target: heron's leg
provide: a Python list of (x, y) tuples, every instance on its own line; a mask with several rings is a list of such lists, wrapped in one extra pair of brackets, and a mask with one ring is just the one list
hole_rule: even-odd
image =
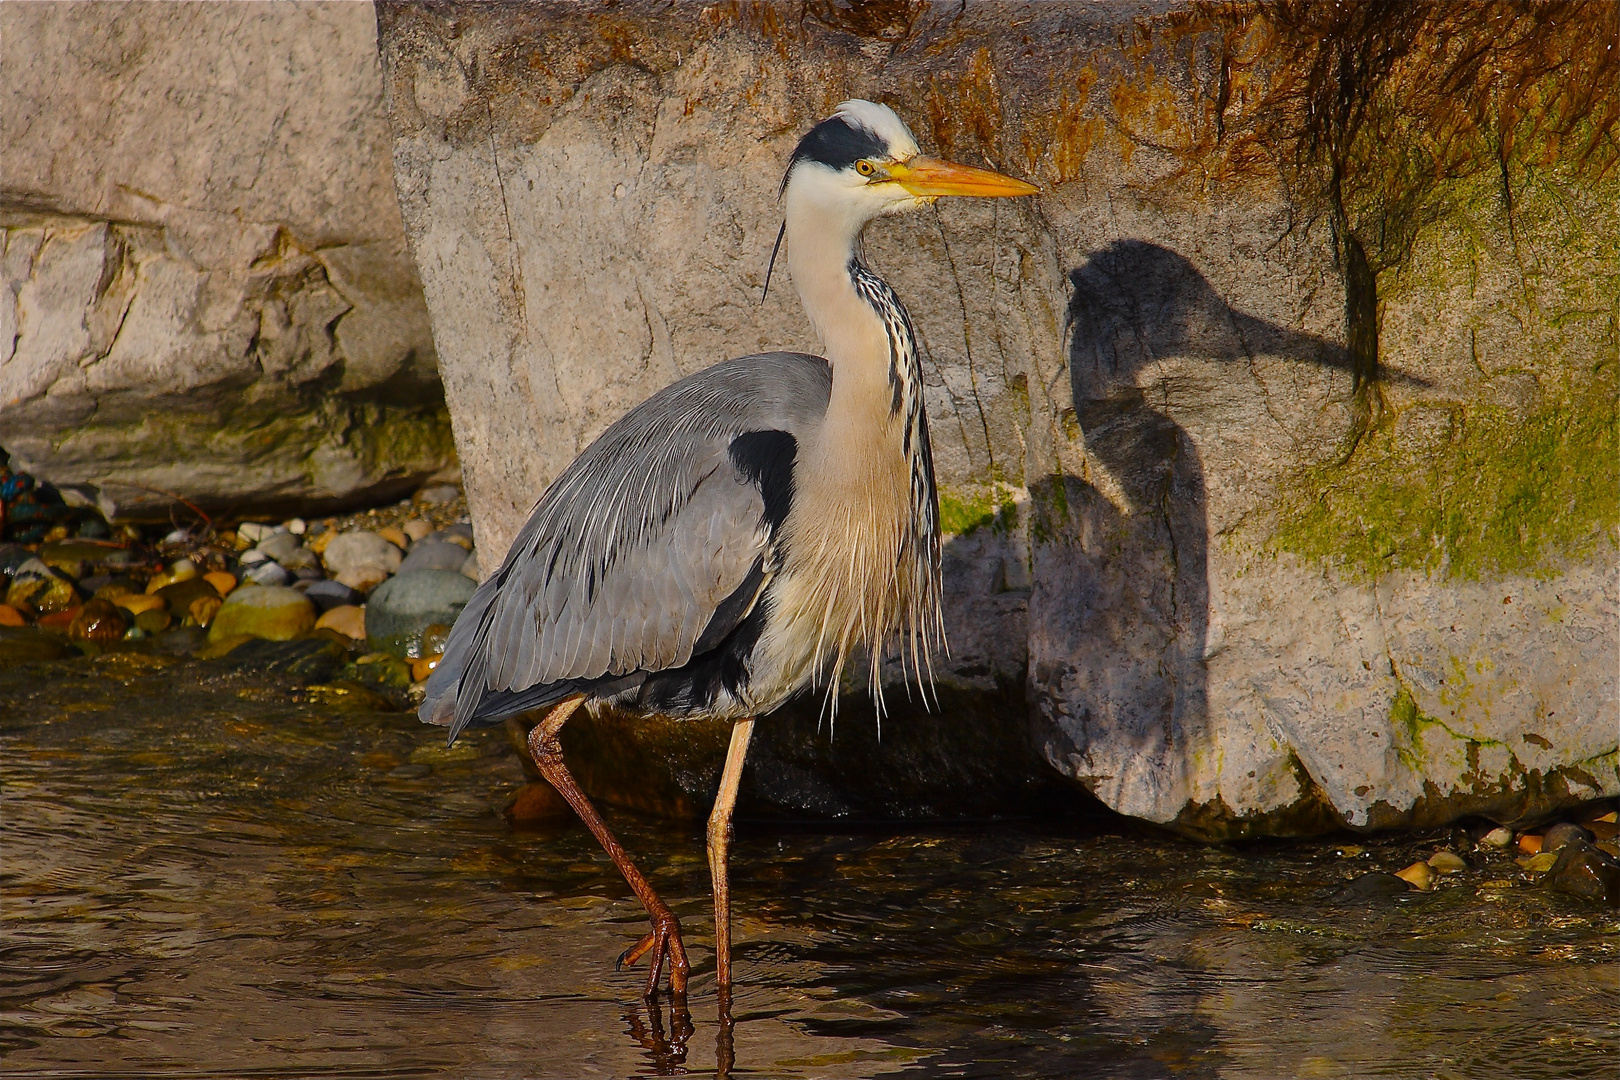
[(716, 983), (724, 996), (731, 986), (731, 936), (728, 858), (732, 830), (731, 819), (738, 793), (742, 771), (754, 722), (753, 717), (738, 722), (734, 725), (718, 793), (707, 827), (707, 851), (713, 886), (715, 910)]
[(652, 926), (648, 935), (620, 957), (619, 963), (632, 962), (652, 950), (646, 996), (654, 996), (666, 952), (670, 962), (670, 990), (677, 995), (684, 994), (690, 969), (676, 916), (662, 901), (638, 869), (574, 780), (564, 762), (558, 735), (567, 720), (584, 700), (584, 695), (575, 695), (556, 705), (528, 735), (529, 752), (546, 780), (561, 794), (600, 843), (648, 913)]

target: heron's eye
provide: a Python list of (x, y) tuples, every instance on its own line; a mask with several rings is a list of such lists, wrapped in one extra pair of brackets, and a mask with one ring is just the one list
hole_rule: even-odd
[(856, 163), (856, 170), (860, 175), (869, 177), (875, 174), (876, 168), (873, 163), (867, 160), (861, 160)]

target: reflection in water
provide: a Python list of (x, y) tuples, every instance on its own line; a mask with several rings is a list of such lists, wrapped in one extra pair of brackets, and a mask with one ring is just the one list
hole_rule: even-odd
[(1595, 1076), (1614, 1061), (1615, 916), (1536, 889), (1500, 884), (1514, 868), (1483, 867), (1437, 893), (1343, 906), (1324, 900), (1347, 874), (1402, 865), (1426, 845), (1390, 840), (1346, 858), (1331, 843), (1202, 848), (1118, 823), (1008, 824), (895, 831), (742, 825), (734, 848), (738, 971), (728, 1030), (716, 1002), (701, 828), (617, 817), (612, 821), (686, 924), (695, 967), (689, 1002), (639, 1002), (640, 974), (612, 971), (612, 959), (645, 925), (637, 904), (589, 836), (574, 824), (514, 833), (492, 810), (525, 778), (497, 731), (447, 751), (408, 715), (339, 714), (240, 677), (109, 659), (0, 674), (0, 794), (4, 819), (0, 1031), (7, 1076), (549, 1076), (730, 1073), (739, 1076)]

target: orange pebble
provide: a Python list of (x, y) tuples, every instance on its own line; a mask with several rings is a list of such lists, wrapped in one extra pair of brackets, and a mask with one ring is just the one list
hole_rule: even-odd
[(435, 655), (430, 657), (410, 661), (413, 682), (420, 682), (426, 680), (439, 663), (441, 656)]
[(67, 610), (44, 615), (39, 618), (37, 625), (42, 629), (64, 631), (70, 626), (81, 610), (81, 606), (76, 606)]
[(212, 585), (221, 598), (227, 596), (238, 584), (237, 579), (232, 574), (222, 571), (215, 571), (203, 575), (203, 579)]
[(6, 604), (0, 603), (0, 626), (19, 627), (25, 625), (26, 621), (17, 609)]
[(1518, 846), (1522, 853), (1529, 855), (1534, 855), (1541, 852), (1544, 841), (1543, 836), (1535, 834), (1527, 834), (1520, 836)]
[(166, 605), (164, 598), (156, 595), (136, 595), (132, 594), (119, 597), (113, 601), (116, 605), (129, 611), (132, 616), (150, 610), (164, 609)]

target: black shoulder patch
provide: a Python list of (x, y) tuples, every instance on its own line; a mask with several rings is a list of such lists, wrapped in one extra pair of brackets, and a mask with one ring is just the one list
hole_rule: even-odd
[(791, 158), (783, 182), (785, 190), (787, 176), (800, 161), (813, 161), (837, 170), (844, 169), (865, 158), (883, 158), (888, 152), (887, 146), (877, 135), (863, 127), (851, 124), (842, 117), (833, 117), (819, 123), (802, 137)]
[(797, 442), (792, 434), (777, 429), (743, 433), (731, 441), (729, 448), (731, 460), (746, 479), (759, 487), (764, 504), (764, 517), (773, 534), (779, 529), (791, 508), (794, 492), (793, 472), (796, 458)]

